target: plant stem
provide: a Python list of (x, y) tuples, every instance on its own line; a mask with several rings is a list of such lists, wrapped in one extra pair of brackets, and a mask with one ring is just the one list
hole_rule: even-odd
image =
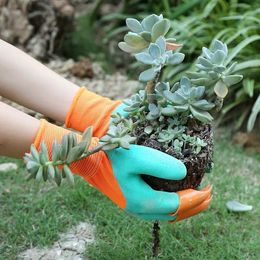
[(153, 244), (152, 251), (153, 257), (158, 257), (159, 252), (160, 242), (159, 232), (160, 230), (159, 222), (158, 220), (154, 222), (152, 234), (153, 236)]
[(154, 97), (153, 98), (152, 94), (155, 94), (155, 87), (159, 80), (161, 73), (161, 69), (156, 75), (154, 79), (150, 81), (148, 81), (146, 85), (145, 90), (148, 96), (147, 95), (147, 100), (149, 104), (154, 103), (156, 103), (156, 101)]

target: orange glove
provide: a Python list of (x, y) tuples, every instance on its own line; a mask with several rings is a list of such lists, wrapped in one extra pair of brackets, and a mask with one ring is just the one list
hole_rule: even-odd
[[(146, 220), (168, 220), (177, 221), (194, 215), (207, 208), (211, 199), (211, 186), (200, 191), (190, 190), (174, 193), (153, 190), (141, 177), (141, 174), (146, 174), (173, 180), (179, 180), (185, 177), (186, 173), (185, 167), (181, 162), (166, 154), (148, 147), (132, 145), (130, 150), (119, 148), (106, 153), (101, 151), (81, 160), (71, 164), (70, 168), (72, 172), (81, 176), (88, 182), (112, 200), (116, 204), (127, 212)], [(34, 141), (35, 146), (39, 151), (41, 141), (45, 142), (50, 158), (51, 154), (52, 145), (55, 139), (60, 143), (63, 136), (69, 133), (69, 131), (51, 124), (44, 120), (41, 120), (41, 124)], [(96, 146), (98, 142), (98, 138), (92, 138), (90, 149)], [(78, 135), (78, 141), (82, 137)]]
[(121, 101), (113, 101), (107, 98), (101, 96), (89, 91), (85, 87), (81, 87), (75, 96), (66, 117), (65, 123), (66, 127), (74, 129), (83, 132), (88, 126), (93, 126), (93, 135), (97, 137), (102, 137), (107, 132), (109, 125), (111, 113), (121, 104)]

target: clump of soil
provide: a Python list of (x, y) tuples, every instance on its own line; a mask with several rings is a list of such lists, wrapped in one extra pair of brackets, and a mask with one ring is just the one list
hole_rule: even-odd
[(201, 149), (200, 153), (196, 154), (189, 148), (182, 151), (182, 154), (176, 153), (172, 147), (165, 148), (163, 143), (161, 143), (155, 139), (150, 138), (144, 131), (145, 126), (139, 125), (135, 131), (135, 135), (137, 138), (137, 144), (142, 145), (153, 148), (166, 153), (182, 161), (185, 165), (187, 169), (187, 173), (186, 177), (182, 180), (178, 181), (171, 180), (167, 180), (160, 178), (155, 177), (148, 175), (142, 175), (143, 178), (153, 189), (158, 190), (171, 192), (175, 192), (189, 188), (193, 189), (197, 188), (200, 184), (205, 173), (211, 169), (213, 152), (213, 143), (212, 130), (211, 125), (207, 124), (200, 124), (194, 120), (190, 120), (188, 123), (188, 129), (186, 133), (187, 134), (198, 137), (208, 144)]

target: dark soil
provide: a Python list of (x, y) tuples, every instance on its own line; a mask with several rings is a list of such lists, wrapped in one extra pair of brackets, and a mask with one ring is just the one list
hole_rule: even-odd
[(187, 175), (184, 179), (179, 181), (167, 180), (151, 176), (145, 175), (142, 176), (143, 178), (153, 189), (171, 192), (174, 192), (190, 188), (194, 189), (199, 186), (205, 173), (211, 169), (213, 152), (213, 145), (212, 130), (211, 125), (207, 124), (199, 124), (194, 120), (190, 120), (188, 124), (188, 129), (187, 134), (198, 137), (208, 144), (204, 147), (203, 147), (199, 154), (193, 153), (191, 149), (184, 149), (181, 154), (177, 154), (172, 147), (168, 148), (167, 149), (163, 147), (163, 143), (158, 142), (156, 139), (150, 139), (148, 135), (144, 133), (145, 126), (138, 126), (135, 132), (135, 136), (137, 136), (137, 144), (147, 146), (158, 150), (166, 153), (182, 161), (185, 165), (187, 169)]

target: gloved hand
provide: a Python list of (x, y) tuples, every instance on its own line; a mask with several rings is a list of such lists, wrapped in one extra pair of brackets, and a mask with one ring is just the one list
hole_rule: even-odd
[(105, 135), (108, 129), (111, 117), (111, 113), (112, 114), (118, 113), (124, 117), (127, 117), (127, 112), (123, 110), (125, 106), (120, 100), (113, 101), (108, 98), (103, 97), (92, 92), (87, 90), (85, 87), (81, 87), (75, 96), (66, 117), (65, 123), (66, 127), (74, 129), (83, 132), (87, 127), (92, 126), (93, 128), (93, 136), (99, 137), (99, 138)]
[[(110, 151), (106, 153), (101, 151), (86, 158), (71, 164), (71, 171), (81, 176), (88, 182), (108, 197), (121, 208), (130, 213), (143, 219), (152, 220), (168, 220), (177, 221), (194, 215), (207, 208), (211, 199), (211, 186), (199, 191), (188, 190), (175, 193), (156, 191), (143, 181), (141, 174), (151, 175), (172, 180), (179, 180), (185, 177), (186, 173), (186, 168), (181, 162), (166, 154), (161, 152), (144, 146), (132, 145), (130, 150), (126, 150), (121, 148)], [(37, 149), (40, 149), (40, 144), (44, 139), (50, 156), (52, 144), (55, 139), (60, 143), (63, 135), (69, 133), (69, 131), (46, 122), (45, 120), (41, 120), (41, 124), (36, 136), (34, 143)], [(98, 138), (93, 138), (91, 143), (90, 150), (98, 144)], [(82, 137), (78, 135), (78, 140)]]

